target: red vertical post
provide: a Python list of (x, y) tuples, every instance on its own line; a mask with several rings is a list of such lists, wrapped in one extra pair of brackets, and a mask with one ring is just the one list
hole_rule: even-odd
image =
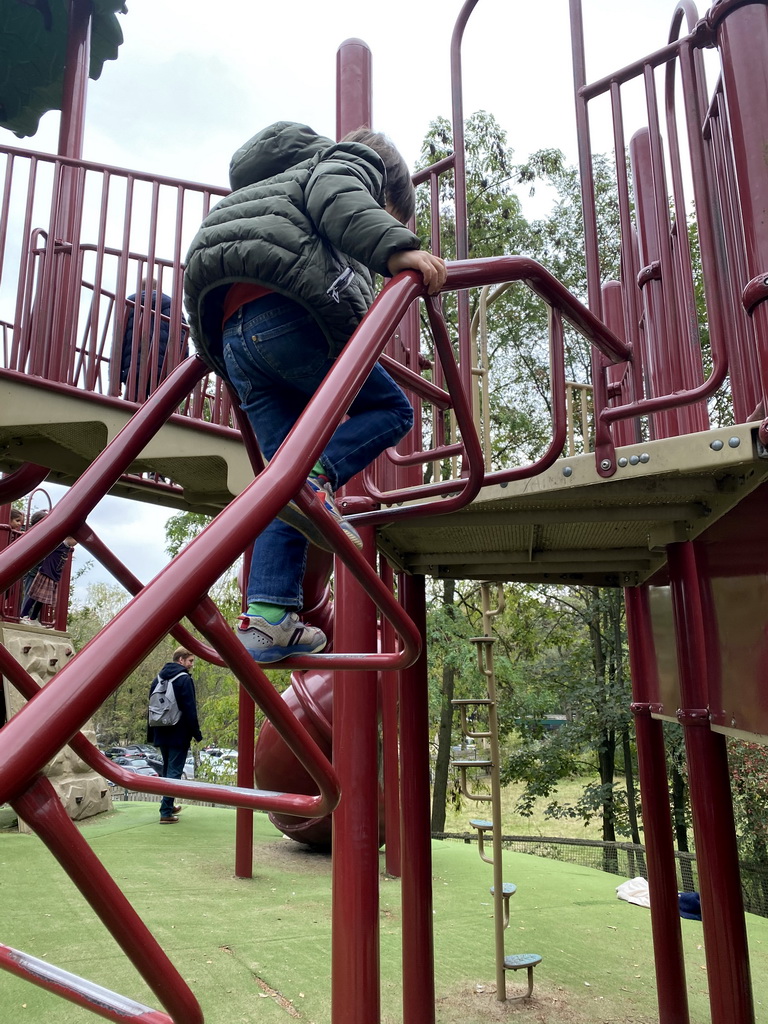
[(92, 0), (70, 0), (67, 46), (63, 85), (61, 117), (58, 144), (58, 155), (78, 159), (82, 157), (86, 98), (90, 59), (90, 34), (92, 7)]
[[(394, 877), (401, 877), (401, 848), (399, 776), (398, 758), (399, 748), (399, 693), (401, 672), (381, 672), (379, 689), (381, 702), (385, 835), (385, 865), (387, 873)], [(383, 618), (380, 626), (381, 636), (380, 641), (382, 652), (395, 650), (395, 639), (393, 627)], [(393, 571), (386, 559), (381, 558), (380, 576), (391, 591), (393, 584)]]
[[(341, 800), (333, 815), (332, 916), (332, 1024), (378, 1024), (380, 1015), (379, 946), (379, 914), (377, 673), (362, 670), (335, 671), (334, 684), (333, 764), (341, 785)], [(335, 647), (337, 652), (375, 651), (377, 627), (376, 608), (361, 592), (351, 573), (337, 560), (335, 578)], [(375, 536), (371, 527), (360, 531), (365, 543), (364, 553), (373, 564), (376, 556)]]
[[(378, 1024), (380, 1017), (379, 937), (378, 776), (377, 673), (358, 670), (334, 673), (333, 763), (341, 785), (341, 800), (333, 816), (332, 919), (332, 1024)], [(365, 42), (352, 38), (341, 44), (337, 54), (337, 137), (371, 122), (371, 53)], [(352, 576), (337, 559), (335, 569), (334, 645), (337, 652), (376, 651), (377, 624), (375, 607), (362, 593)], [(360, 530), (365, 543), (365, 554), (374, 565), (376, 554), (375, 536), (371, 528)]]
[[(671, 349), (679, 343), (674, 306), (664, 292), (674, 289), (674, 280), (662, 280), (662, 268), (669, 269), (668, 236), (659, 237), (657, 192), (666, 197), (666, 183), (655, 181), (652, 149), (649, 129), (643, 128), (635, 133), (630, 141), (629, 148), (634, 189), (639, 257), (642, 267), (640, 274), (645, 321), (643, 363), (645, 369), (647, 393), (653, 397), (669, 394), (682, 383), (672, 380), (672, 366), (668, 357)], [(650, 416), (650, 425), (655, 438), (676, 436), (681, 434), (678, 409), (669, 409)]]
[(651, 718), (650, 684), (654, 670), (650, 662), (651, 628), (647, 587), (625, 589), (630, 663), (641, 797), (648, 877), (651, 896), (651, 916), (660, 1024), (688, 1024), (689, 1016), (681, 930), (677, 899), (677, 881), (662, 722)]
[[(241, 788), (254, 788), (255, 741), (255, 701), (240, 685), (238, 695), (238, 745), (237, 786)], [(245, 808), (237, 808), (236, 813), (235, 865), (234, 873), (236, 878), (252, 878), (253, 870), (253, 811)], [(244, 555), (242, 570), (242, 611), (247, 609), (247, 584), (254, 544), (250, 544)]]
[(706, 645), (706, 630), (715, 628), (713, 623), (705, 623), (695, 549), (692, 542), (670, 544), (667, 549), (674, 616), (681, 704), (678, 716), (684, 731), (697, 858), (712, 1024), (754, 1024), (749, 961), (725, 739), (709, 728)]
[[(403, 1024), (435, 1024), (434, 955), (429, 764), (428, 681), (426, 647), (423, 643), (420, 656), (413, 665), (401, 673), (400, 735), (401, 741), (402, 889)], [(425, 577), (399, 574), (398, 582), (401, 604), (424, 638), (426, 634)]]
[[(465, 0), (456, 20), (451, 40), (450, 55), (452, 102), (452, 116), (454, 152), (456, 258), (460, 260), (467, 259), (469, 254), (468, 221), (466, 187), (466, 159), (464, 133), (461, 46), (467, 22), (479, 0)], [(473, 387), (469, 297), (468, 290), (462, 289), (457, 292), (458, 314), (459, 361), (462, 383), (467, 395), (471, 395)]]
[[(242, 686), (239, 689), (238, 714), (238, 748), (237, 787), (252, 789), (254, 785), (255, 727), (255, 702)], [(253, 811), (246, 808), (236, 808), (235, 878), (253, 878)]]
[(736, 180), (737, 203), (740, 209), (745, 249), (747, 280), (742, 282), (744, 306), (753, 318), (763, 400), (768, 399), (768, 169), (765, 158), (765, 140), (768, 136), (768, 105), (765, 101), (765, 70), (768, 59), (768, 9), (762, 4), (745, 5), (722, 4), (714, 6), (709, 16), (717, 31), (717, 44), (720, 50), (724, 89), (727, 107)]
[(351, 131), (364, 126), (372, 127), (372, 68), (371, 51), (365, 42), (355, 37), (342, 42), (337, 52), (336, 130), (338, 140)]
[[(81, 214), (83, 173), (81, 168), (63, 164), (59, 169), (58, 189), (45, 259), (52, 262), (52, 273), (49, 279), (50, 293), (43, 296), (43, 301), (49, 300), (48, 313), (49, 321), (43, 330), (46, 372), (55, 380), (69, 383), (69, 369), (74, 358), (72, 330), (76, 315), (79, 281), (75, 282), (75, 271), (78, 265), (79, 225)], [(62, 97), (62, 109), (57, 154), (80, 160), (82, 155), (87, 87), (90, 57), (92, 1), (88, 0), (69, 0), (67, 45)]]
[[(627, 341), (627, 333), (624, 316), (625, 302), (624, 287), (619, 281), (606, 281), (602, 287), (604, 323), (623, 341)], [(631, 376), (627, 376), (627, 366), (620, 364), (605, 367), (606, 381), (608, 392), (607, 399), (615, 398), (621, 405), (636, 399), (636, 380), (637, 366), (633, 367)], [(613, 440), (616, 446), (621, 446), (640, 442), (639, 425), (637, 419), (623, 419), (614, 424), (612, 430)]]

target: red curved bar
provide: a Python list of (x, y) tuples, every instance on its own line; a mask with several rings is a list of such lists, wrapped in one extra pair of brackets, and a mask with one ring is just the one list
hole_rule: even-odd
[[(310, 817), (318, 817), (329, 814), (338, 801), (338, 781), (322, 755), (316, 762), (324, 762), (319, 771), (314, 759), (304, 750), (297, 752), (297, 743), (301, 738), (300, 731), (290, 738), (286, 736), (284, 708), (280, 708), (275, 716), (279, 721), (275, 728), (321, 789), (321, 795), (304, 796), (293, 794), (286, 797), (282, 793), (259, 791), (196, 781), (172, 780), (137, 775), (111, 761), (80, 732), (68, 742), (74, 752), (95, 771), (115, 784), (131, 791), (209, 801), (232, 807), (279, 812)], [(0, 670), (23, 696), (29, 700), (36, 696), (42, 689), (8, 652), (4, 646), (0, 645)], [(268, 683), (270, 689), (274, 695), (273, 687)]]
[(38, 562), (66, 536), (77, 530), (84, 522), (86, 517), (139, 455), (148, 441), (165, 423), (198, 380), (208, 372), (207, 367), (195, 356), (179, 366), (157, 391), (152, 401), (144, 404), (96, 460), (89, 466), (76, 483), (60, 500), (50, 515), (21, 537), (0, 556), (0, 589), (5, 589)]
[(0, 968), (72, 1002), (120, 1024), (172, 1024), (171, 1018), (167, 1015), (82, 978), (36, 957), (0, 943)]
[(50, 472), (49, 468), (36, 465), (32, 463), (26, 463), (0, 480), (0, 504), (6, 504), (24, 496), (37, 487), (46, 479)]
[[(98, 537), (87, 522), (82, 527), (75, 531), (73, 536), (83, 548), (93, 555), (133, 597), (145, 586)], [(170, 632), (180, 645), (197, 657), (219, 667), (225, 667), (225, 664), (216, 651), (208, 645), (202, 643), (181, 624), (177, 624)]]
[(550, 306), (561, 311), (564, 318), (600, 351), (614, 363), (632, 360), (632, 346), (621, 340), (588, 308), (538, 262), (530, 258), (519, 256), (502, 256), (475, 260), (459, 261), (448, 264), (448, 272), (445, 290), (462, 289), (521, 280)]
[[(41, 776), (36, 778), (26, 792), (13, 801), (13, 806), (19, 816), (31, 826), (51, 851), (162, 1004), (169, 1014), (155, 1014), (156, 1024), (203, 1024), (203, 1013), (193, 994), (166, 954), (92, 850), (68, 815), (49, 780)], [(100, 1006), (91, 995), (89, 1001), (81, 978), (74, 981), (74, 976), (60, 976), (55, 983), (60, 994), (113, 1020), (124, 1021), (112, 1011), (115, 1003)], [(27, 962), (24, 977), (43, 985), (42, 974), (34, 974), (31, 963)], [(11, 967), (7, 954), (0, 962), (0, 966)]]

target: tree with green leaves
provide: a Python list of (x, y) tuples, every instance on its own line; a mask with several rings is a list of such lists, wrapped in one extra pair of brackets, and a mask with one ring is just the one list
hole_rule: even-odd
[[(518, 751), (518, 761), (528, 763), (527, 800), (536, 792), (548, 792), (564, 772), (571, 772), (580, 759), (580, 744), (587, 741), (596, 753), (597, 783), (588, 787), (579, 806), (567, 812), (602, 816), (604, 837), (614, 839), (622, 801), (615, 790), (614, 775), (619, 750), (625, 768), (626, 788), (623, 810), (631, 834), (639, 839), (632, 758), (631, 722), (628, 717), (628, 684), (624, 669), (622, 604), (619, 592), (588, 590), (571, 602), (560, 599), (562, 619), (569, 621), (577, 642), (563, 643), (559, 652), (539, 634), (525, 679), (548, 677), (558, 667), (561, 687), (555, 696), (549, 688), (535, 694), (528, 685), (501, 687), (501, 704), (508, 721), (539, 722), (541, 715), (571, 702), (582, 710), (553, 742), (541, 743), (537, 757), (531, 757), (533, 748)], [(523, 254), (539, 260), (574, 293), (583, 298), (586, 287), (583, 260), (583, 223), (578, 173), (557, 150), (541, 150), (522, 164), (516, 164), (504, 133), (491, 114), (481, 111), (467, 118), (465, 129), (468, 232), (470, 257)], [(537, 458), (550, 439), (551, 401), (547, 309), (526, 287), (518, 284), (501, 293), (487, 322), (490, 426), (491, 465), (496, 469)], [(600, 244), (606, 276), (619, 277), (619, 228), (611, 162), (606, 158), (597, 158), (595, 172)], [(448, 789), (441, 776), (450, 734), (444, 716), (455, 677), (442, 652), (443, 686), (433, 822), (440, 821), (439, 803)], [(448, 258), (455, 253), (454, 186), (452, 173), (440, 179), (441, 249)], [(423, 144), (421, 167), (447, 156), (453, 142), (448, 121), (439, 118), (432, 123)], [(576, 334), (568, 334), (566, 375), (576, 382), (590, 381), (590, 346)], [(531, 222), (525, 217), (519, 191), (546, 187), (554, 191), (555, 203), (549, 216)], [(467, 588), (445, 590), (443, 603), (434, 613), (450, 625), (456, 622), (451, 598)], [(417, 204), (420, 233), (428, 237), (429, 204), (425, 193)], [(509, 648), (527, 648), (519, 620), (513, 620)], [(447, 297), (444, 304), (445, 319), (456, 328), (455, 297)], [(524, 745), (540, 740), (523, 728)], [(478, 294), (470, 293), (471, 315), (477, 309)], [(505, 675), (504, 657), (497, 660), (499, 675)], [(517, 653), (506, 662), (506, 670), (520, 660)], [(504, 632), (504, 620), (494, 624)]]
[[(117, 687), (102, 705), (94, 717), (95, 730), (99, 742), (105, 745), (146, 742), (147, 704), (150, 683), (162, 665), (171, 659), (172, 651), (178, 645), (168, 636), (142, 662), (121, 685)], [(71, 606), (68, 618), (68, 629), (75, 648), (79, 650), (99, 632), (126, 605), (129, 595), (120, 585), (101, 582), (88, 583), (83, 600)]]

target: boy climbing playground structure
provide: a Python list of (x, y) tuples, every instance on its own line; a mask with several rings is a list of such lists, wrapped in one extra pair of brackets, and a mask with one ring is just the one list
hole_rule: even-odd
[[(0, 795), (45, 842), (165, 1008), (152, 1009), (11, 947), (0, 944), (0, 966), (115, 1021), (191, 1024), (204, 1020), (194, 995), (68, 817), (42, 770), (67, 743), (95, 772), (130, 789), (212, 800), (238, 809), (237, 873), (248, 874), (250, 811), (309, 821), (333, 815), (332, 1024), (375, 1024), (380, 1019), (378, 957), (379, 808), (377, 690), (381, 688), (387, 751), (400, 750), (395, 772), (385, 767), (387, 855), (402, 878), (403, 1022), (435, 1020), (425, 637), (425, 577), (590, 584), (625, 588), (661, 1024), (687, 1024), (688, 1014), (661, 722), (680, 721), (685, 734), (713, 1024), (753, 1024), (754, 1016), (725, 743), (727, 733), (768, 740), (766, 617), (768, 568), (763, 522), (768, 486), (768, 187), (767, 4), (762, 0), (719, 0), (705, 13), (680, 0), (658, 50), (598, 81), (587, 80), (581, 0), (569, 2), (584, 217), (587, 301), (574, 297), (545, 267), (520, 254), (469, 260), (460, 47), (468, 19), (481, 0), (466, 0), (458, 14), (451, 45), (453, 154), (415, 176), (431, 193), (431, 250), (441, 253), (439, 179), (454, 175), (457, 260), (449, 264), (445, 294), (457, 293), (457, 329), (447, 326), (439, 297), (425, 298), (418, 275), (405, 272), (387, 284), (288, 438), (267, 466), (227, 389), (188, 348), (182, 309), (182, 253), (201, 220), (225, 190), (82, 161), (84, 85), (113, 47), (118, 0), (69, 0), (59, 153), (55, 156), (0, 146), (0, 332), (3, 342), (0, 415), (0, 502), (9, 503), (47, 479), (72, 485), (47, 518), (0, 553), (0, 590), (6, 590), (70, 533), (136, 596), (43, 687), (1, 646), (0, 674), (29, 701), (1, 728)], [(136, 777), (105, 758), (80, 731), (100, 705), (169, 631), (195, 655), (227, 666), (241, 684), (243, 728), (237, 787)], [(291, 498), (313, 519), (335, 552), (333, 608), (326, 589), (331, 557), (319, 552), (310, 572), (317, 623), (334, 639), (327, 652), (283, 662), (301, 681), (318, 674), (333, 693), (332, 758), (241, 646), (207, 592)], [(530, 290), (548, 308), (552, 439), (536, 462), (491, 468), (483, 451), (483, 382), (472, 315), (475, 288), (487, 304), (511, 281)], [(409, 394), (417, 414), (413, 434), (346, 489), (341, 504), (365, 541), (359, 552), (302, 492), (302, 483), (378, 358)], [(209, 526), (152, 580), (144, 583), (110, 553), (88, 524), (90, 511), (108, 492), (216, 516)], [(595, 100), (608, 114), (614, 145), (622, 265), (619, 280), (605, 280), (598, 245), (591, 138)], [(306, 773), (306, 788), (293, 792), (254, 787), (246, 736), (255, 701)], [(347, 40), (338, 52), (337, 136), (371, 122), (370, 51), (360, 40)], [(568, 331), (591, 344), (591, 419), (582, 453), (563, 455), (569, 433), (564, 353)], [(710, 427), (707, 403), (729, 381), (730, 425)], [(129, 309), (135, 315), (131, 364), (123, 398), (120, 351)], [(645, 120), (627, 130), (624, 90), (642, 88)], [(136, 297), (150, 278), (171, 300), (169, 315)], [(5, 111), (10, 129), (23, 131), (28, 110)], [(456, 466), (449, 480), (423, 471), (437, 462)], [(42, 17), (32, 4), (12, 4), (19, 17)], [(704, 51), (719, 62), (714, 82), (708, 83)], [(206, 640), (198, 641), (179, 625), (185, 615)], [(159, 360), (162, 316), (168, 316), (165, 354)], [(419, 311), (430, 325), (426, 344), (419, 336)], [(701, 308), (709, 337), (702, 357)]]

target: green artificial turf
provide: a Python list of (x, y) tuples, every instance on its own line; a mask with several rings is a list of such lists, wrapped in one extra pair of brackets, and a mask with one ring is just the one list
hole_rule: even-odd
[[(117, 803), (115, 813), (82, 825), (83, 834), (197, 995), (209, 1024), (268, 1024), (298, 1020), (320, 1024), (330, 1023), (330, 859), (281, 837), (262, 814), (254, 817), (254, 879), (233, 878), (235, 814), (227, 809), (187, 806), (177, 826), (158, 826), (156, 803)], [(490, 866), (479, 860), (476, 847), (450, 841), (433, 843), (436, 988), (439, 1021), (475, 1024), (505, 1017), (523, 1021), (657, 1021), (649, 911), (616, 900), (615, 887), (622, 879), (590, 869), (520, 854), (505, 853), (505, 879), (517, 885), (506, 942), (506, 953), (537, 952), (544, 958), (535, 973), (534, 1003), (527, 1007), (498, 1004), (489, 993), (495, 978)], [(157, 1002), (37, 837), (4, 832), (0, 836), (0, 940), (154, 1007)], [(0, 1021), (33, 1024), (81, 1024), (97, 1017), (4, 972), (0, 976)], [(387, 1024), (401, 1021), (400, 882), (381, 878), (382, 1019)], [(692, 1024), (709, 1022), (701, 923), (682, 920)], [(768, 920), (748, 916), (757, 1021), (768, 1021)], [(521, 974), (509, 978), (508, 995), (524, 980)]]

